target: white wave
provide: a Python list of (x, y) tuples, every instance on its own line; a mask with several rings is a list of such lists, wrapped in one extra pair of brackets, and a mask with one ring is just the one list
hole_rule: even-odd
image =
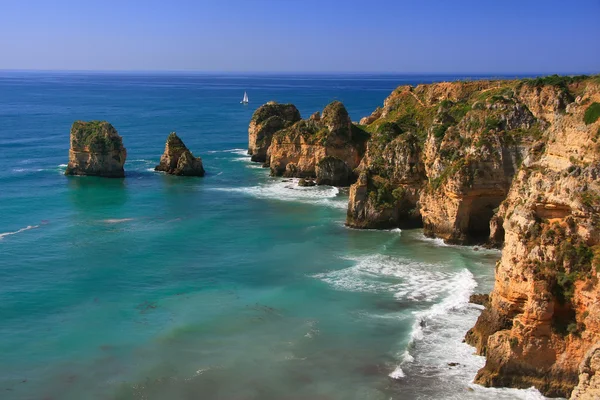
[(135, 219), (133, 218), (123, 218), (119, 219), (105, 219), (100, 221), (109, 224), (115, 224), (133, 221)]
[(1, 241), (4, 237), (17, 234), (28, 230), (33, 229), (39, 228), (39, 225), (30, 226), (32, 225), (25, 227), (13, 232), (10, 232), (0, 233), (0, 239)]
[(212, 188), (215, 190), (246, 194), (257, 198), (284, 201), (294, 201), (303, 203), (316, 204), (343, 209), (347, 208), (347, 200), (344, 198), (338, 198), (339, 188), (328, 186), (298, 187), (298, 179), (278, 180), (272, 180), (266, 183), (251, 187), (229, 188)]
[(250, 157), (248, 154), (248, 149), (235, 148), (233, 149), (217, 150), (207, 151), (206, 153), (212, 154), (219, 153), (231, 153), (245, 156)]
[(394, 297), (399, 300), (426, 301), (430, 302), (437, 300), (446, 292), (452, 289), (458, 278), (456, 273), (449, 271), (441, 271), (440, 266), (419, 262), (412, 260), (380, 255), (373, 255), (356, 258), (349, 258), (357, 262), (354, 266), (345, 269), (313, 275), (313, 277), (320, 279), (328, 283), (338, 290), (372, 292), (376, 293), (389, 292), (393, 293)]
[(59, 164), (58, 167), (61, 168), (65, 168), (69, 165), (67, 164)]
[(460, 249), (465, 250), (479, 251), (483, 253), (491, 253), (500, 254), (502, 250), (492, 248), (488, 248), (477, 246), (469, 246), (449, 244), (445, 243), (443, 239), (439, 238), (432, 238), (425, 236), (422, 232), (416, 236), (419, 240), (430, 243), (436, 246), (443, 247), (448, 247)]
[(405, 377), (405, 374), (399, 364), (394, 370), (394, 371), (389, 374), (389, 378), (390, 377), (394, 379), (400, 379)]
[(421, 233), (421, 234), (418, 235), (418, 239), (423, 241), (428, 242), (437, 246), (444, 247), (448, 247), (451, 245), (446, 244), (443, 239), (439, 238), (434, 238), (428, 237)]

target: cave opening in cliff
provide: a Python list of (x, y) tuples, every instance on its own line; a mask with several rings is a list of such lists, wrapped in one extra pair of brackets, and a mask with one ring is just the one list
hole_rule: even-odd
[(490, 222), (497, 208), (504, 198), (500, 197), (483, 197), (475, 199), (471, 202), (468, 221), (467, 234), (471, 242), (484, 242), (488, 240), (490, 233)]

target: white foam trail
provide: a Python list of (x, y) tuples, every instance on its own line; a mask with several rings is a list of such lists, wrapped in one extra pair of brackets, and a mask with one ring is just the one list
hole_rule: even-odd
[(105, 219), (100, 222), (103, 222), (109, 224), (114, 224), (128, 222), (134, 220), (134, 218), (122, 218), (120, 219)]
[(65, 168), (69, 165), (67, 164), (59, 164), (58, 167), (61, 168)]
[(218, 150), (207, 151), (206, 153), (210, 154), (221, 153), (231, 153), (245, 156), (250, 157), (250, 155), (248, 155), (248, 149), (235, 148), (234, 149)]
[(12, 171), (18, 173), (24, 173), (39, 172), (43, 171), (46, 169), (36, 168), (13, 168)]
[(39, 228), (39, 225), (30, 226), (32, 225), (25, 227), (13, 232), (9, 232), (1, 233), (0, 235), (0, 239), (1, 241), (4, 237), (17, 234), (28, 230), (33, 229)]
[(287, 179), (285, 180), (272, 180), (266, 183), (251, 187), (231, 188), (212, 188), (215, 190), (240, 193), (263, 199), (286, 201), (294, 201), (303, 203), (323, 205), (336, 208), (346, 209), (347, 205), (347, 200), (343, 198), (338, 199), (339, 189), (335, 187), (327, 186), (302, 187), (298, 186), (298, 179)]

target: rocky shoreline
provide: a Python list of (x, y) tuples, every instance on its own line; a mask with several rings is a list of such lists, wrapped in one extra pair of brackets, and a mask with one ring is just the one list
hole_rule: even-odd
[(586, 399), (598, 398), (599, 387), (600, 345), (600, 187), (600, 120), (594, 111), (600, 104), (600, 77), (551, 77), (530, 80), (451, 82), (397, 88), (373, 114), (353, 125), (342, 103), (336, 102), (303, 121), (294, 105), (267, 104), (256, 111), (249, 128), (249, 155), (270, 168), (273, 176), (297, 177), (320, 184), (351, 186), (346, 224), (355, 228), (423, 227), (425, 235), (456, 244), (482, 243), (504, 249), (496, 268), (496, 284), (488, 299), (476, 299), (487, 306), (466, 338), (487, 361), (474, 382), (488, 386), (524, 388), (534, 386), (546, 395)]

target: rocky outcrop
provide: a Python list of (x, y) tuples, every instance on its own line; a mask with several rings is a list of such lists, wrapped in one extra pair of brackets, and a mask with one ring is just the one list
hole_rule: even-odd
[(290, 126), (301, 119), (300, 114), (296, 107), (291, 104), (279, 104), (275, 102), (270, 102), (256, 109), (253, 115), (249, 127), (249, 135), (248, 154), (251, 155), (251, 160), (255, 162), (261, 162), (263, 163), (267, 161), (267, 151), (270, 145), (274, 133)]
[(171, 175), (188, 176), (197, 176), (202, 177), (205, 173), (201, 158), (192, 156), (193, 155), (174, 131), (168, 135), (164, 152), (161, 157), (159, 165), (155, 166), (155, 171), (161, 171)]
[[(353, 171), (359, 164), (364, 152), (364, 144), (368, 136), (363, 130), (352, 123), (344, 106), (339, 102), (335, 101), (325, 107), (322, 113), (315, 113), (309, 119), (297, 121), (293, 125), (274, 131), (270, 140), (265, 165), (270, 167), (272, 176), (280, 176), (316, 179), (317, 184), (322, 184), (338, 186), (348, 186), (357, 179)], [(252, 133), (249, 141), (253, 143)], [(251, 132), (254, 125), (251, 121)]]
[(578, 400), (595, 400), (600, 399), (600, 341), (589, 349), (579, 367), (579, 375), (578, 384), (573, 391), (571, 395), (571, 399)]
[(77, 121), (73, 123), (70, 134), (70, 142), (69, 159), (65, 175), (84, 175), (116, 178), (120, 178), (124, 177), (124, 164), (126, 160), (127, 153), (121, 138), (114, 127), (106, 121)]
[(474, 381), (487, 386), (536, 387), (546, 395), (568, 397), (573, 389), (572, 398), (598, 398), (598, 345), (600, 338), (600, 144), (600, 119), (589, 109), (600, 102), (600, 77), (553, 77), (533, 80), (459, 82), (399, 87), (386, 99), (382, 108), (361, 121), (370, 135), (365, 155), (356, 171), (360, 176), (350, 190), (347, 225), (358, 228), (388, 228), (423, 223), (425, 235), (443, 238), (446, 242), (462, 244), (486, 240), (493, 245), (503, 246), (502, 256), (496, 267), (495, 285), (488, 302), (483, 297), (471, 299), (485, 304), (485, 308), (474, 328), (469, 331), (466, 340), (488, 359)]
[(600, 339), (600, 223), (600, 148), (597, 143), (600, 133), (600, 122), (584, 124), (584, 114), (589, 105), (600, 100), (600, 83), (596, 77), (562, 86), (519, 87), (517, 93), (535, 117), (545, 122), (534, 145), (530, 146), (521, 166), (513, 180), (508, 194), (493, 218), (491, 234), (495, 239), (502, 238), (504, 243), (501, 259), (496, 268), (495, 285), (490, 297), (490, 306), (483, 311), (476, 325), (467, 335), (467, 341), (475, 346), (480, 354), (486, 355), (486, 365), (477, 375), (475, 382), (489, 386), (536, 387), (546, 395), (568, 397), (583, 399), (597, 398), (600, 389), (596, 373), (598, 366), (598, 343)]
[(440, 237), (451, 243), (466, 243), (488, 239), (490, 220), (495, 210), (506, 196), (512, 179), (524, 152), (541, 123), (515, 96), (514, 82), (478, 81), (399, 87), (384, 101), (384, 107), (362, 122), (370, 123), (365, 129), (373, 134), (367, 145), (367, 153), (360, 167), (368, 184), (351, 191), (347, 225), (360, 228), (395, 227), (415, 226), (422, 222), (426, 236)]

